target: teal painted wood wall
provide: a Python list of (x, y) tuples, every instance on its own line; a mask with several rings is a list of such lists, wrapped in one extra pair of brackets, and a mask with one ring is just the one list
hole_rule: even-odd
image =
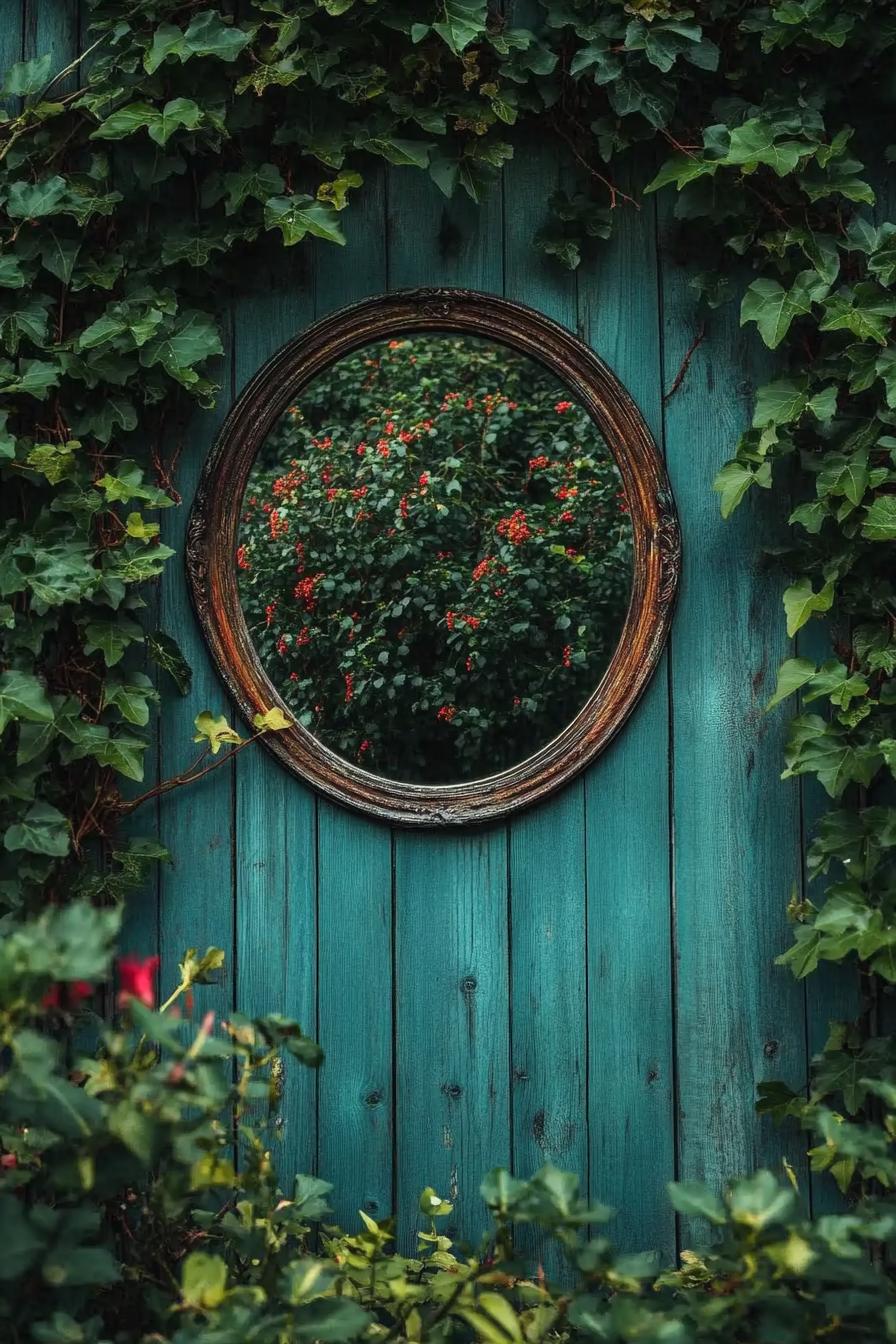
[[(217, 943), (229, 952), (224, 982), (201, 991), (196, 1009), (294, 1014), (323, 1043), (328, 1059), (318, 1074), (287, 1070), (279, 1144), (280, 1168), (315, 1170), (333, 1182), (336, 1214), (350, 1224), (359, 1206), (379, 1217), (396, 1208), (405, 1231), (415, 1223), (417, 1191), (429, 1183), (456, 1200), (455, 1229), (473, 1235), (483, 1226), (478, 1180), (495, 1163), (525, 1174), (547, 1160), (577, 1171), (592, 1195), (620, 1208), (614, 1234), (623, 1245), (672, 1251), (696, 1233), (674, 1222), (663, 1189), (672, 1177), (712, 1180), (787, 1158), (806, 1176), (799, 1144), (755, 1118), (755, 1083), (773, 1076), (799, 1083), (826, 1021), (826, 1002), (805, 994), (772, 959), (789, 941), (784, 909), (792, 885), (801, 883), (802, 807), (798, 784), (781, 780), (783, 720), (763, 713), (785, 646), (778, 579), (763, 559), (763, 547), (781, 527), (763, 495), (723, 524), (709, 484), (748, 417), (752, 388), (764, 370), (731, 309), (713, 314), (679, 391), (663, 401), (698, 330), (688, 278), (669, 258), (672, 224), (656, 215), (653, 198), (622, 214), (614, 239), (572, 275), (537, 255), (530, 243), (562, 171), (553, 152), (522, 146), (485, 206), (445, 201), (421, 173), (405, 169), (374, 174), (346, 218), (347, 247), (279, 251), (267, 243), (243, 296), (222, 313), (227, 348), (218, 410), (195, 420), (183, 449), (178, 485), (188, 506), (204, 456), (233, 397), (265, 359), (317, 317), (372, 294), (415, 285), (458, 285), (499, 293), (538, 307), (589, 341), (630, 389), (665, 454), (684, 529), (684, 576), (671, 642), (648, 692), (614, 746), (577, 782), (544, 806), (508, 824), (465, 834), (391, 832), (315, 797), (259, 748), (161, 806), (140, 828), (155, 827), (175, 858), (132, 909), (127, 936), (136, 951), (160, 953), (166, 985), (184, 948)], [(195, 670), (190, 698), (165, 700), (158, 735), (157, 769), (170, 776), (192, 758), (192, 720), (202, 708), (230, 711), (191, 614), (182, 568), (175, 562), (152, 602), (164, 627), (179, 640)], [(52, 49), (60, 67), (77, 51), (82, 18), (71, 0), (11, 3), (1, 46), (7, 59)], [(182, 551), (187, 507), (164, 519), (165, 540)]]

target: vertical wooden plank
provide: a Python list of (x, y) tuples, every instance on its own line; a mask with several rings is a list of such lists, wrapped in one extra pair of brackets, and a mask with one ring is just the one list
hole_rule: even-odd
[(461, 190), (448, 201), (429, 178), (417, 169), (390, 169), (387, 180), (388, 217), (387, 222), (387, 254), (390, 289), (399, 289), (419, 286), (448, 285), (501, 293), (503, 288), (503, 203), (500, 182), (477, 207)]
[[(233, 803), (234, 762), (228, 762), (198, 783), (166, 794), (159, 807), (159, 836), (174, 858), (171, 865), (163, 865), (160, 876), (159, 945), (163, 995), (177, 983), (177, 965), (187, 947), (217, 946), (225, 950), (228, 962), (220, 984), (198, 988), (195, 1008), (200, 1015), (210, 1009), (224, 1016), (233, 1007), (233, 872), (234, 850)], [(184, 503), (161, 514), (161, 538), (178, 553), (169, 563), (160, 591), (159, 616), (161, 629), (176, 640), (193, 672), (191, 692), (183, 698), (166, 691), (160, 725), (159, 770), (164, 780), (186, 771), (202, 749), (193, 742), (195, 716), (205, 708), (233, 717), (228, 697), (214, 670), (191, 609), (182, 567), (187, 519), (202, 463), (229, 403), (233, 359), (229, 355), (216, 364), (212, 377), (222, 385), (214, 412), (197, 412), (183, 431), (184, 442), (175, 481)], [(225, 349), (231, 348), (232, 328), (228, 313), (222, 326)]]
[[(675, 1176), (673, 1019), (668, 766), (670, 747), (666, 661), (664, 657), (641, 703), (608, 752), (589, 770), (585, 787), (588, 900), (590, 1193), (620, 1210), (610, 1229), (614, 1240), (628, 1249), (651, 1247), (668, 1257), (674, 1249), (674, 1222), (664, 1187)], [(661, 442), (661, 368), (654, 203), (644, 200), (639, 211), (629, 205), (620, 207), (611, 241), (579, 267), (579, 315), (582, 336), (615, 371), (637, 403), (655, 437)], [(621, 185), (637, 194), (630, 182)]]
[[(672, 697), (675, 748), (673, 772), (678, 955), (677, 1016), (679, 1099), (679, 1156), (681, 1175), (719, 1185), (728, 1177), (763, 1165), (777, 1167), (786, 1153), (801, 1176), (805, 1171), (801, 1139), (754, 1116), (755, 1086), (765, 1078), (797, 1079), (805, 1074), (805, 1003), (802, 988), (772, 963), (789, 938), (785, 910), (789, 889), (800, 880), (798, 785), (780, 780), (785, 722), (762, 710), (775, 684), (776, 668), (788, 652), (780, 617), (782, 581), (762, 552), (780, 533), (780, 502), (773, 497), (750, 498), (727, 523), (722, 520), (710, 483), (749, 420), (754, 385), (767, 375), (751, 333), (741, 333), (731, 307), (712, 314), (684, 381), (666, 406), (665, 424), (668, 459), (684, 536), (684, 574), (672, 644)], [(664, 261), (662, 273), (665, 320), (664, 384), (670, 388), (697, 330), (686, 273)], [(706, 1234), (701, 1227), (683, 1226), (685, 1245)]]
[[(317, 1034), (317, 803), (315, 795), (259, 746), (243, 753), (236, 766), (235, 816), (236, 820), (235, 915), (236, 1005), (247, 1015), (276, 1011), (297, 1019), (308, 1034)], [(271, 247), (266, 263), (258, 259), (251, 283), (236, 301), (234, 312), (234, 366), (236, 394), (284, 342), (299, 334), (313, 317), (312, 250), (302, 245), (290, 250)], [(292, 1059), (286, 1059), (279, 1129), (281, 1144), (276, 1160), (285, 1187), (295, 1172), (315, 1169), (317, 1076)]]
[(25, 6), (23, 0), (13, 0), (8, 6), (8, 12), (0, 29), (0, 67), (4, 73), (14, 64), (23, 59), (23, 49), (25, 25)]
[(507, 868), (505, 829), (482, 832), (421, 834), (402, 832), (395, 836), (397, 1039), (397, 1203), (403, 1240), (418, 1221), (417, 1197), (427, 1184), (456, 1204), (447, 1235), (476, 1239), (485, 1229), (485, 1215), (477, 1193), (482, 1176), (492, 1167), (509, 1163)]
[[(585, 808), (583, 780), (578, 780), (554, 799), (510, 823), (511, 1028), (512, 1161), (514, 1170), (525, 1177), (546, 1162), (574, 1171), (586, 1183), (588, 1163), (587, 1117)], [(575, 331), (577, 290), (575, 275), (535, 250), (534, 236), (546, 219), (548, 197), (561, 187), (563, 170), (554, 147), (532, 145), (520, 150), (504, 169), (505, 223), (505, 296), (535, 307)], [(561, 1271), (562, 1259), (555, 1244), (537, 1236), (525, 1238), (526, 1246), (550, 1276)]]
[[(458, 1235), (475, 1237), (485, 1228), (485, 1215), (477, 1194), (482, 1175), (493, 1165), (510, 1163), (509, 1088), (507, 869), (506, 828), (470, 833), (395, 834), (396, 1134), (396, 1201), (403, 1237), (418, 1221), (417, 1194), (428, 1183), (457, 1201), (453, 1226)], [(503, 281), (501, 192), (497, 188), (479, 208), (461, 196), (447, 202), (423, 175), (397, 169), (388, 175), (388, 259), (390, 288), (448, 284), (500, 293)]]
[[(359, 1207), (376, 1219), (392, 1212), (393, 1191), (392, 914), (392, 851), (390, 828), (367, 821), (322, 799), (319, 805), (319, 1035), (327, 1056), (319, 1079), (319, 1172), (335, 1185), (331, 1202), (337, 1222), (354, 1228)], [(320, 244), (314, 249), (316, 316), (386, 290), (385, 207), (385, 171), (365, 171), (365, 185), (345, 217), (346, 249)]]
[[(51, 78), (71, 63), (79, 55), (81, 34), (80, 27), (79, 0), (26, 0), (23, 42), (24, 59), (32, 59), (49, 52), (52, 56)], [(73, 74), (54, 86), (54, 94), (67, 93), (77, 86), (77, 78)]]

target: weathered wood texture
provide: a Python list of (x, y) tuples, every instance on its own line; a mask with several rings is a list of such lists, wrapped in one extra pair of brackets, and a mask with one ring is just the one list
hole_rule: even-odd
[[(336, 1213), (398, 1211), (405, 1236), (415, 1224), (417, 1189), (427, 1182), (456, 1197), (455, 1228), (474, 1237), (484, 1224), (477, 1183), (488, 1166), (506, 1162), (524, 1174), (546, 1159), (577, 1170), (593, 1195), (622, 1207), (616, 1230), (623, 1245), (671, 1251), (696, 1231), (674, 1226), (664, 1185), (675, 1174), (712, 1180), (788, 1156), (803, 1171), (799, 1141), (772, 1131), (753, 1114), (755, 1084), (765, 1076), (804, 1080), (808, 1053), (845, 996), (807, 997), (772, 960), (789, 940), (783, 911), (792, 883), (800, 881), (801, 828), (817, 803), (780, 777), (783, 718), (762, 714), (784, 649), (778, 579), (762, 560), (778, 503), (764, 494), (724, 524), (709, 483), (748, 416), (750, 389), (765, 370), (730, 310), (713, 315), (678, 392), (663, 401), (697, 332), (687, 277), (667, 257), (668, 228), (649, 203), (622, 216), (615, 238), (571, 276), (535, 254), (529, 241), (561, 172), (554, 155), (523, 145), (488, 202), (478, 210), (463, 197), (447, 203), (421, 173), (410, 169), (373, 173), (346, 218), (349, 247), (281, 252), (266, 240), (257, 272), (222, 318), (228, 341), (219, 410), (194, 420), (184, 448), (178, 485), (189, 505), (201, 465), (232, 397), (266, 358), (314, 319), (372, 294), (409, 286), (457, 284), (535, 305), (588, 341), (629, 388), (665, 454), (685, 536), (683, 582), (670, 645), (646, 694), (612, 747), (562, 793), (504, 825), (470, 832), (396, 833), (318, 799), (260, 749), (163, 805), (156, 824), (176, 858), (130, 922), (130, 939), (144, 953), (160, 950), (167, 985), (185, 946), (218, 943), (228, 951), (228, 978), (202, 994), (203, 1006), (292, 1012), (321, 1039), (329, 1057), (317, 1077), (292, 1068), (286, 1077), (280, 1158), (284, 1170), (315, 1167), (336, 1185)], [(159, 731), (159, 769), (169, 775), (190, 757), (192, 717), (204, 707), (231, 712), (191, 612), (183, 569), (173, 563), (158, 599), (162, 623), (182, 644), (195, 672), (189, 699), (166, 698)], [(70, 57), (81, 17), (68, 0), (33, 0), (1, 32), (4, 57), (51, 46), (61, 66)], [(182, 551), (186, 506), (165, 519), (165, 540)]]

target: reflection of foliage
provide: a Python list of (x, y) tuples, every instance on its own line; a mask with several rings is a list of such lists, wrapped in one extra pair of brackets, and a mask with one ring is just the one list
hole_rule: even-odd
[(334, 749), (376, 771), (411, 779), (462, 779), (490, 773), (530, 754), (562, 729), (597, 685), (617, 641), (628, 600), (631, 560), (630, 527), (614, 462), (595, 424), (544, 368), (505, 347), (440, 335), (392, 341), (345, 358), (317, 379), (273, 431), (250, 480), (237, 559), (247, 619), (266, 668), (297, 717)]

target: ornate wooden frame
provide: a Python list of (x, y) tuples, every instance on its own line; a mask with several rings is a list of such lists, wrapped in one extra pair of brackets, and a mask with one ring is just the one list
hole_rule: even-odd
[(249, 718), (260, 709), (283, 703), (258, 659), (241, 610), (234, 561), (242, 499), (253, 460), (275, 421), (316, 373), (345, 354), (378, 339), (418, 331), (468, 332), (490, 337), (542, 362), (564, 381), (598, 421), (617, 462), (629, 504), (633, 528), (634, 572), (631, 600), (620, 640), (602, 681), (573, 721), (555, 738), (526, 760), (492, 777), (451, 785), (424, 785), (383, 779), (341, 758), (299, 725), (262, 739), (280, 761), (329, 798), (386, 822), (417, 826), (463, 825), (495, 821), (545, 798), (588, 765), (618, 732), (654, 672), (669, 629), (680, 572), (680, 530), (666, 470), (646, 425), (628, 393), (604, 363), (569, 331), (533, 309), (488, 294), (442, 287), (399, 292), (369, 299), (324, 319), (285, 346), (258, 372), (236, 401), (205, 464), (187, 528), (186, 565), (195, 611), (220, 673), (241, 711)]

